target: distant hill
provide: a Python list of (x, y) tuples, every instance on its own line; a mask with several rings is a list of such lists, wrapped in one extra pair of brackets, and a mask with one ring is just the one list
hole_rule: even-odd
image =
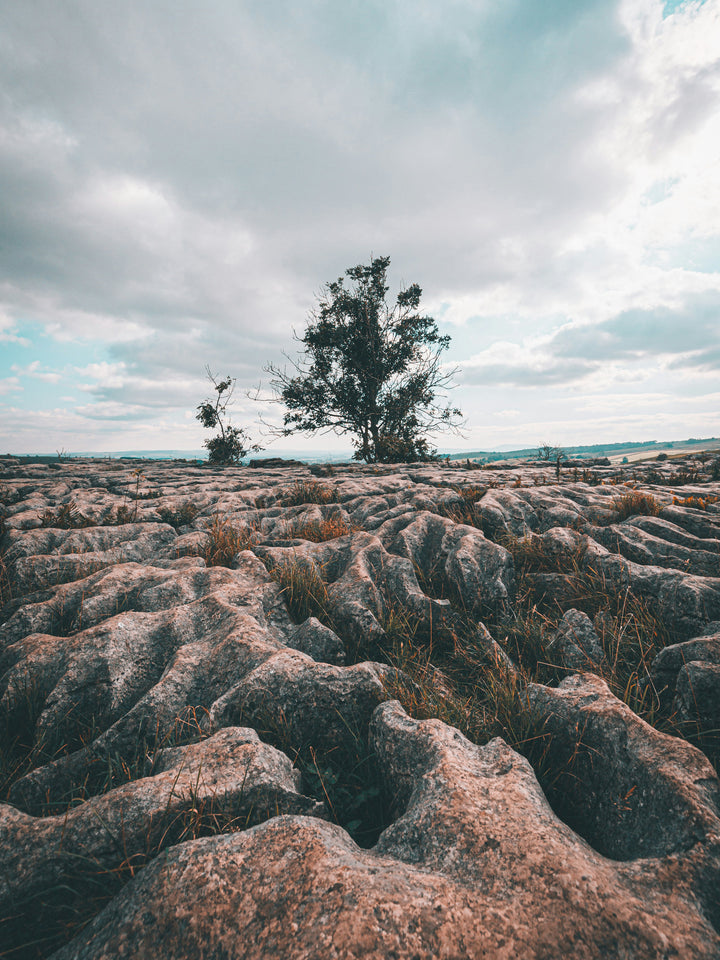
[[(651, 456), (654, 452), (683, 451), (687, 452), (695, 447), (699, 450), (714, 446), (720, 447), (720, 438), (691, 438), (687, 440), (666, 441), (625, 442), (562, 447), (565, 453), (570, 458), (577, 459), (581, 458), (614, 457), (647, 452)], [(530, 459), (538, 457), (538, 446), (508, 451), (479, 451), (449, 454), (450, 460), (463, 460), (468, 459), (488, 462), (511, 459)]]

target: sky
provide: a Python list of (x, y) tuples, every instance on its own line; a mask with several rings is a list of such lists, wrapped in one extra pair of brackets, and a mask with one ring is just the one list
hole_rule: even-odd
[(0, 453), (198, 449), (208, 434), (195, 419), (197, 405), (213, 393), (204, 370), (237, 378), (233, 420), (269, 449), (349, 449), (348, 437), (295, 437), (270, 445), (261, 421), (279, 422), (265, 367), (292, 355), (325, 283), (375, 256), (389, 256), (392, 293), (414, 282), (423, 288), (422, 307), (452, 339), (443, 361), (455, 371), (451, 402), (465, 414), (463, 436), (436, 436), (439, 447), (481, 449), (720, 436), (720, 0), (345, 0), (111, 0), (0, 0)]

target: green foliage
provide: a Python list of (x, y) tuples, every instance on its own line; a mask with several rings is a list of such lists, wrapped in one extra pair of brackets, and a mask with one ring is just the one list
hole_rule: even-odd
[(227, 409), (231, 403), (236, 380), (230, 376), (218, 381), (206, 367), (207, 377), (212, 383), (217, 396), (205, 401), (197, 407), (196, 419), (200, 421), (205, 428), (212, 429), (219, 428), (220, 434), (204, 441), (204, 445), (209, 451), (208, 461), (213, 464), (237, 464), (249, 450), (258, 451), (260, 447), (250, 444), (248, 435), (241, 429), (227, 422)]
[(286, 408), (283, 435), (301, 431), (327, 430), (352, 434), (356, 459), (378, 462), (429, 460), (434, 455), (425, 437), (425, 433), (454, 427), (461, 415), (458, 409), (436, 404), (436, 393), (449, 385), (451, 375), (441, 370), (440, 355), (449, 345), (449, 336), (440, 336), (434, 319), (418, 313), (422, 289), (415, 283), (400, 292), (393, 307), (387, 304), (386, 272), (391, 258), (383, 256), (345, 271), (352, 284), (346, 288), (344, 277), (326, 285), (301, 341), (305, 356), (295, 364), (295, 377), (271, 365), (268, 369), (274, 376), (273, 385)]

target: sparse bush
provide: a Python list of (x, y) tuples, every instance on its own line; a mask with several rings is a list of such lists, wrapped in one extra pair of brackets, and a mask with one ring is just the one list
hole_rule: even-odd
[(236, 379), (231, 377), (219, 380), (214, 377), (209, 368), (206, 368), (207, 377), (211, 382), (217, 394), (215, 399), (209, 399), (198, 406), (196, 417), (204, 427), (211, 429), (219, 428), (220, 434), (204, 441), (204, 445), (209, 451), (209, 463), (222, 465), (238, 463), (249, 450), (258, 451), (260, 447), (250, 443), (247, 434), (240, 428), (229, 424), (226, 420), (227, 410), (232, 400)]

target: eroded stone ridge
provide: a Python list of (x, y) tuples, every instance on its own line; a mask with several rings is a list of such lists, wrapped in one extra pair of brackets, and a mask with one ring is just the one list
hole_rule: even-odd
[[(699, 463), (657, 462), (624, 479), (608, 466), (555, 478), (551, 467), (469, 471), (444, 465), (324, 468), (278, 465), (216, 469), (191, 463), (70, 461), (35, 466), (0, 460), (3, 512), (0, 689), (3, 746), (0, 806), (0, 946), (16, 957), (467, 957), (720, 957), (720, 787), (708, 754), (708, 732), (720, 725), (720, 485)], [(505, 720), (509, 736), (533, 762), (496, 736), (472, 741), (436, 716), (448, 702), (445, 666), (471, 646), (467, 677), (454, 677), (470, 711), (489, 710), (498, 680), (520, 721)], [(646, 612), (667, 630), (664, 649), (638, 649), (637, 696), (618, 689), (619, 665), (631, 655), (625, 634)], [(536, 674), (528, 671), (531, 632), (515, 630), (521, 608), (537, 618)], [(653, 717), (647, 697), (674, 725), (671, 736), (640, 718), (619, 694)], [(470, 706), (476, 686), (484, 689), (481, 707)], [(594, 600), (611, 598), (616, 616)], [(463, 723), (461, 695), (452, 722)]]

